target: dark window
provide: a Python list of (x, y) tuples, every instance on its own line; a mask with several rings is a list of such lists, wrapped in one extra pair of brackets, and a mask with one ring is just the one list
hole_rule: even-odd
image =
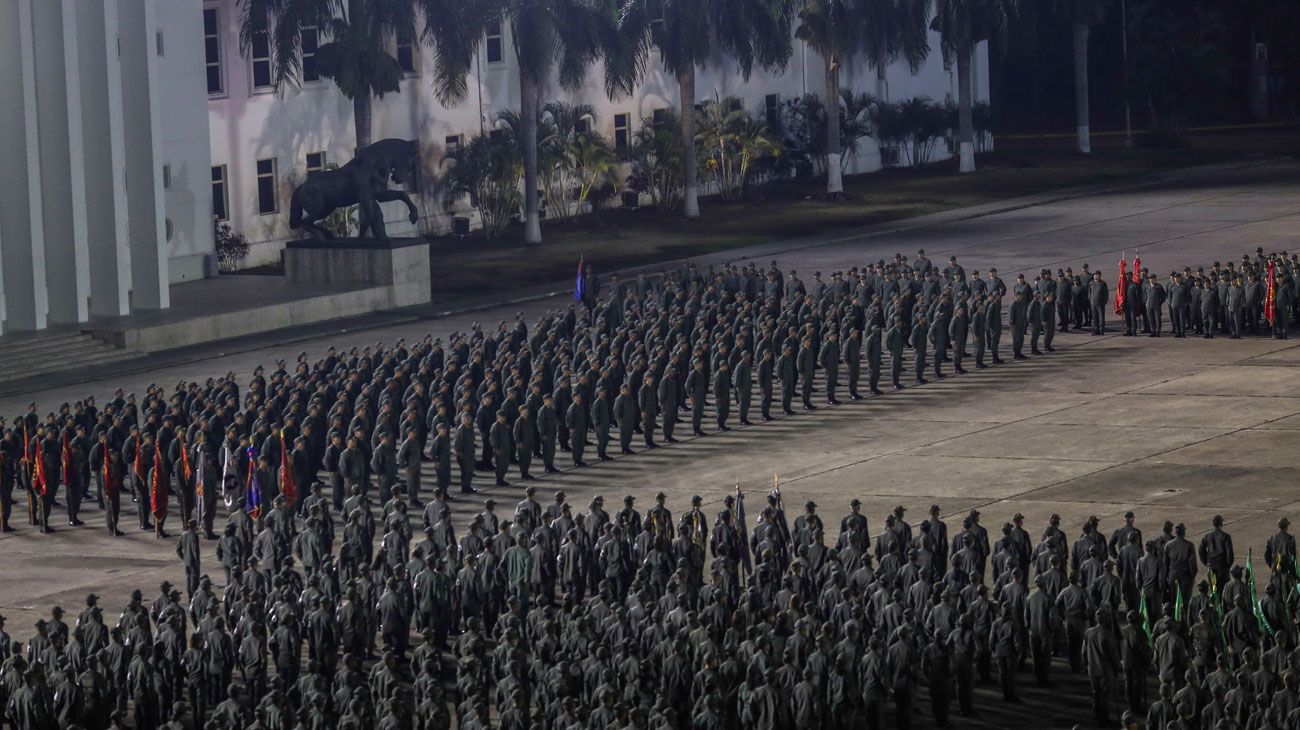
[(224, 84), (221, 63), (221, 54), (220, 39), (218, 31), (218, 12), (216, 8), (206, 8), (204, 12), (204, 36), (207, 90), (209, 95), (219, 95), (224, 93)]
[(654, 109), (652, 116), (652, 124), (656, 127), (658, 127), (664, 123), (668, 112), (665, 108)]
[(502, 63), (504, 59), (503, 30), (501, 21), (497, 20), (489, 23), (486, 33), (486, 50), (487, 62), (490, 64)]
[(575, 132), (583, 134), (590, 132), (591, 128), (591, 121), (589, 117), (582, 117), (575, 121)]
[(450, 154), (459, 150), (461, 145), (461, 135), (457, 134), (445, 136), (445, 148), (447, 153)]
[(630, 114), (614, 114), (614, 136), (615, 148), (621, 152), (626, 152), (629, 146), (630, 124)]
[(228, 200), (226, 170), (226, 165), (216, 165), (211, 167), (212, 203), (214, 217), (219, 220), (228, 220)]
[(275, 214), (278, 209), (276, 195), (276, 161), (272, 159), (257, 160), (257, 185), (259, 214)]
[(494, 143), (504, 142), (506, 138), (506, 134), (505, 130), (499, 129), (494, 129), (489, 132), (489, 140)]
[(316, 57), (317, 50), (319, 46), (319, 33), (316, 27), (306, 27), (302, 29), (301, 40), (302, 78), (304, 83), (319, 81), (320, 77)]
[(326, 153), (323, 151), (319, 152), (311, 152), (306, 154), (306, 167), (308, 173), (323, 171), (326, 167)]
[(409, 43), (398, 43), (396, 50), (396, 59), (404, 74), (415, 74), (415, 54), (413, 45)]
[(781, 125), (780, 104), (780, 94), (768, 94), (765, 98), (765, 112), (767, 125), (774, 131), (779, 130)]
[(269, 36), (265, 30), (254, 34), (251, 45), (251, 60), (254, 89), (259, 90), (273, 87), (271, 64)]

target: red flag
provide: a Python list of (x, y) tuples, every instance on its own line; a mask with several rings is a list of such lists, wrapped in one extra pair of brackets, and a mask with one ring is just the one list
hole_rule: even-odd
[(38, 490), (42, 496), (46, 495), (48, 486), (45, 472), (43, 456), (38, 445), (34, 458), (33, 488)]
[(70, 442), (66, 428), (64, 429), (61, 447), (61, 463), (63, 472), (63, 476), (65, 483), (71, 482), (73, 474), (72, 455), (70, 447)]
[(1114, 311), (1116, 315), (1123, 315), (1126, 297), (1126, 293), (1128, 278), (1126, 272), (1126, 260), (1122, 257), (1119, 264), (1119, 275), (1117, 281), (1115, 296)]
[(167, 486), (165, 481), (163, 464), (159, 450), (155, 448), (155, 462), (151, 484), (151, 510), (155, 517), (166, 514), (168, 498)]
[(281, 491), (285, 499), (287, 508), (292, 508), (297, 496), (297, 487), (291, 466), (291, 461), (285, 445), (284, 433), (282, 428), (279, 435), (281, 450), (281, 462), (280, 469)]
[(1141, 271), (1141, 265), (1140, 258), (1135, 255), (1132, 273), (1133, 282), (1141, 284), (1142, 283), (1140, 271)]
[(118, 494), (118, 485), (115, 479), (115, 470), (112, 464), (112, 448), (104, 447), (103, 452), (102, 474), (103, 484), (103, 488), (110, 498), (116, 498)]
[(1264, 305), (1264, 315), (1269, 324), (1273, 324), (1275, 318), (1276, 298), (1276, 278), (1275, 261), (1269, 260), (1267, 267), (1267, 280), (1266, 299)]

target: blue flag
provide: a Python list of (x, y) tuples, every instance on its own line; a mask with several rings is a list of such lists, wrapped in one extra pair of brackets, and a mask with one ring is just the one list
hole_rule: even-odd
[(578, 263), (575, 289), (574, 294), (575, 301), (583, 302), (585, 293), (585, 267), (584, 262), (581, 258)]

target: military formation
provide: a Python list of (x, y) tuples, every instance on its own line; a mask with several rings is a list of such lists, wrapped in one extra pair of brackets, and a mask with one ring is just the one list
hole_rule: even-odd
[[(35, 403), (5, 429), (0, 445), (0, 529), (9, 532), (16, 499), (25, 500), (28, 523), (48, 533), (63, 498), (70, 527), (95, 506), (110, 536), (123, 534), (122, 504), (133, 503), (138, 528), (167, 539), (170, 519), (185, 577), (184, 595), (167, 583), (148, 607), (138, 592), (110, 631), (92, 595), (72, 630), (56, 615), (23, 647), (0, 635), (7, 717), (15, 727), (442, 727), (665, 728), (908, 727), (926, 687), (928, 721), (946, 724), (950, 695), (962, 716), (972, 713), (972, 687), (997, 672), (1005, 700), (1015, 701), (1016, 674), (1028, 663), (1045, 683), (1056, 655), (1092, 678), (1098, 719), (1109, 721), (1109, 698), (1124, 686), (1130, 711), (1200, 724), (1217, 688), (1241, 700), (1217, 722), (1293, 721), (1290, 706), (1239, 682), (1285, 641), (1294, 589), (1294, 545), (1284, 527), (1265, 557), (1272, 574), (1258, 601), (1242, 597), (1229, 538), (1226, 557), (1202, 540), (1200, 556), (1172, 525), (1157, 540), (1101, 539), (1094, 523), (1071, 548), (1055, 523), (1035, 548), (1016, 519), (993, 546), (974, 512), (950, 538), (938, 506), (914, 533), (899, 509), (874, 536), (855, 503), (832, 544), (813, 504), (788, 526), (778, 491), (747, 525), (742, 496), (707, 518), (697, 496), (685, 515), (671, 515), (664, 495), (642, 516), (631, 494), (612, 516), (599, 496), (579, 511), (560, 492), (543, 508), (530, 485), (512, 513), (499, 516), (492, 498), (468, 525), (452, 525), (452, 503), (490, 484), (493, 494), (545, 474), (675, 442), (686, 425), (697, 436), (863, 397), (893, 388), (1002, 363), (1006, 330), (1010, 360), (1052, 351), (1058, 330), (1105, 334), (1114, 296), (1099, 271), (1049, 271), (1005, 285), (995, 270), (966, 272), (954, 256), (941, 268), (921, 253), (805, 280), (776, 267), (681, 268), (658, 278), (587, 280), (581, 301), (537, 320), (433, 339), (281, 361), (241, 388), (234, 375), (107, 398), (102, 408), (90, 397), (40, 418)], [(1183, 331), (1249, 333), (1266, 300), (1290, 314), (1296, 259), (1261, 257), (1205, 272), (1132, 282), (1121, 313), (1125, 334), (1160, 333), (1165, 308)], [(1148, 700), (1129, 679), (1134, 626), (1146, 641), (1142, 678), (1159, 670), (1161, 699)], [(1213, 648), (1193, 641), (1206, 607), (1221, 639)], [(1266, 267), (1277, 284), (1272, 298), (1245, 295)], [(1161, 644), (1190, 663), (1177, 677), (1165, 673)], [(1289, 670), (1273, 662), (1278, 692), (1295, 690)], [(1250, 635), (1231, 633), (1243, 610), (1256, 622)], [(1188, 674), (1200, 700), (1183, 719)], [(1269, 595), (1283, 608), (1263, 632)], [(1202, 306), (1227, 281), (1223, 308)], [(1219, 661), (1230, 682), (1210, 686)], [(1162, 716), (1165, 686), (1177, 708)], [(1209, 583), (1194, 584), (1199, 559)]]

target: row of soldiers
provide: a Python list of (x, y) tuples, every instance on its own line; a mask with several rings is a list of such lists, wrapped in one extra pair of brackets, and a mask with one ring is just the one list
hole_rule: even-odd
[[(1022, 680), (1050, 687), (1063, 671), (1086, 676), (1098, 725), (1107, 726), (1116, 700), (1152, 729), (1292, 727), (1300, 718), (1295, 541), (1284, 518), (1261, 554), (1270, 574), (1261, 590), (1249, 558), (1242, 566), (1220, 518), (1194, 543), (1180, 523), (1147, 540), (1130, 512), (1108, 535), (1093, 516), (1071, 542), (1053, 514), (1034, 547), (1019, 513), (1003, 524), (996, 541), (973, 509), (951, 527), (937, 504), (915, 525), (900, 505), (873, 526), (855, 498), (836, 526), (824, 522), (814, 501), (789, 521), (780, 490), (771, 491), (751, 523), (739, 490), (709, 519), (697, 495), (684, 513), (672, 514), (662, 493), (643, 515), (630, 495), (619, 512), (607, 513), (600, 498), (576, 515), (562, 492), (544, 507), (531, 487), (510, 514), (498, 515), (490, 499), (462, 535), (450, 524), (445, 493), (430, 501), (440, 518), (413, 544), (419, 525), (398, 494), (372, 558), (346, 533), (336, 554), (317, 522), (330, 499), (314, 486), (312, 516), (284, 538), (268, 525), (256, 535), (276, 549), (246, 556), (219, 591), (198, 569), (199, 523), (191, 521), (178, 543), (187, 576), (186, 596), (165, 581), (151, 604), (136, 590), (111, 628), (93, 594), (71, 627), (57, 606), (24, 645), (0, 629), (0, 686), (10, 726), (23, 729), (123, 727), (127, 717), (136, 728), (450, 728), (597, 728), (906, 728), (923, 715), (944, 727), (953, 713), (970, 718), (980, 686), (997, 686), (1004, 701), (1016, 704)], [(247, 522), (230, 520), (220, 545), (238, 550)], [(328, 541), (317, 552), (309, 534)]]
[[(243, 393), (233, 376), (147, 389), (142, 402), (118, 389), (101, 410), (92, 396), (40, 418), (34, 403), (0, 435), (0, 530), (10, 530), (15, 492), (26, 492), (29, 521), (47, 532), (62, 488), (66, 493), (69, 526), (76, 526), (92, 492), (110, 533), (118, 535), (123, 491), (136, 503), (139, 527), (163, 537), (169, 511), (178, 509), (182, 523), (196, 517), (211, 540), (216, 513), (243, 496), (252, 515), (264, 513), (287, 486), (295, 503), (301, 487), (325, 478), (337, 513), (353, 487), (377, 486), (381, 504), (401, 482), (417, 505), (425, 462), (432, 462), (435, 484), (472, 493), (477, 472), (491, 472), (496, 486), (506, 486), (511, 467), (527, 482), (537, 461), (547, 473), (557, 471), (556, 453), (568, 452), (575, 466), (585, 465), (590, 445), (606, 461), (616, 438), (620, 453), (630, 453), (638, 435), (647, 449), (676, 441), (678, 423), (689, 418), (692, 434), (701, 435), (708, 419), (720, 430), (783, 413), (816, 409), (812, 394), (824, 389), (826, 402), (879, 394), (885, 366), (896, 390), (907, 367), (917, 383), (944, 376), (947, 362), (956, 373), (1001, 362), (1002, 334), (1008, 330), (1013, 358), (1052, 351), (1056, 332), (1084, 329), (1101, 335), (1114, 302), (1100, 271), (1044, 270), (1030, 282), (1021, 273), (1008, 289), (995, 270), (967, 272), (953, 255), (941, 269), (921, 251), (911, 262), (903, 256), (805, 282), (775, 265), (699, 269), (689, 265), (660, 277), (623, 282), (615, 274), (603, 289), (593, 280), (582, 305), (548, 313), (529, 328), (523, 319), (438, 340), (328, 352), (314, 363), (301, 353), (292, 371), (282, 359), (271, 374), (259, 367)], [(1167, 310), (1175, 333), (1253, 332), (1264, 318), (1266, 272), (1274, 269), (1274, 336), (1286, 336), (1298, 258), (1260, 252), (1239, 263), (1171, 274), (1167, 288), (1144, 268), (1130, 276), (1121, 310), (1124, 334), (1161, 334)]]
[[(994, 270), (969, 276), (953, 256), (942, 271), (922, 255), (911, 263), (902, 257), (803, 284), (795, 271), (732, 267), (702, 272), (690, 266), (659, 279), (622, 283), (615, 275), (594, 307), (550, 311), (529, 328), (520, 315), (513, 325), (453, 335), (447, 345), (430, 337), (416, 343), (329, 351), (314, 362), (301, 353), (292, 369), (282, 359), (270, 373), (259, 366), (245, 391), (232, 376), (148, 388), (141, 399), (117, 390), (101, 408), (92, 396), (40, 417), (34, 403), (0, 435), (0, 529), (10, 529), (15, 493), (27, 492), (29, 520), (47, 532), (62, 489), (66, 496), (69, 526), (81, 525), (80, 512), (92, 493), (110, 534), (120, 534), (123, 494), (136, 502), (139, 528), (165, 538), (168, 513), (177, 510), (182, 524), (196, 518), (208, 539), (216, 539), (212, 521), (239, 498), (259, 521), (281, 493), (301, 509), (301, 489), (323, 478), (337, 514), (353, 488), (377, 488), (380, 504), (402, 483), (413, 506), (419, 503), (424, 462), (431, 462), (435, 485), (472, 493), (477, 472), (490, 472), (501, 487), (512, 467), (527, 481), (537, 461), (546, 473), (557, 471), (556, 454), (567, 451), (575, 465), (585, 466), (591, 444), (597, 459), (609, 459), (613, 442), (626, 455), (639, 435), (646, 448), (677, 441), (678, 423), (689, 419), (692, 434), (702, 435), (708, 419), (720, 430), (794, 412), (794, 401), (813, 411), (816, 391), (830, 404), (877, 394), (886, 364), (892, 386), (899, 389), (907, 360), (918, 383), (945, 376), (946, 362), (957, 373), (1001, 362), (1002, 333), (1008, 329), (1014, 357), (1051, 349), (1055, 328), (1051, 294), (1015, 288), (1007, 317), (1001, 312), (1007, 288)], [(1103, 330), (1106, 285), (1096, 274), (1087, 315)]]

